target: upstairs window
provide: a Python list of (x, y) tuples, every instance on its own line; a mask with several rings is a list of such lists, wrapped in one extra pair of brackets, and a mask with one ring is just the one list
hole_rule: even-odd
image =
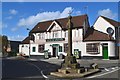
[(54, 31), (53, 34), (53, 38), (58, 38), (59, 36), (58, 35), (58, 31)]
[(44, 33), (40, 33), (39, 35), (38, 33), (39, 39), (44, 39)]
[(65, 38), (69, 37), (68, 36), (68, 31), (65, 31)]

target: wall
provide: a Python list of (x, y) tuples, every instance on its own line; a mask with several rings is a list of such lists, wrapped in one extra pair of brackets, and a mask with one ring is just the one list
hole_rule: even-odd
[(19, 47), (19, 53), (26, 54), (24, 55), (29, 56), (29, 44), (20, 44)]
[[(39, 53), (38, 50), (38, 45), (40, 44), (30, 44), (30, 55), (44, 55), (44, 53)], [(36, 47), (36, 49), (34, 53), (32, 50), (33, 46), (34, 47)]]
[[(108, 34), (106, 30), (107, 30), (108, 27), (110, 27), (115, 31), (115, 27), (105, 20), (101, 17), (99, 17), (93, 26), (94, 28), (95, 29), (104, 33)], [(115, 40), (115, 32), (114, 32), (113, 36)]]
[[(65, 41), (69, 40), (68, 39), (67, 40), (68, 36), (65, 36), (66, 31), (67, 33), (67, 31), (62, 30), (60, 26), (54, 21), (52, 24), (55, 23), (56, 25), (52, 27), (52, 29), (49, 28), (51, 27), (49, 27), (48, 31), (50, 29), (50, 30), (52, 32), (44, 32), (42, 33), (44, 37), (44, 39), (40, 39), (39, 38), (39, 34), (41, 33), (33, 33), (33, 34), (35, 37), (35, 42), (33, 42), (31, 43), (38, 44), (45, 44), (46, 40), (45, 39), (53, 39), (54, 38), (53, 35), (53, 31), (57, 31), (58, 33), (58, 37), (55, 38), (65, 38), (66, 40)], [(83, 36), (83, 29), (81, 28), (79, 29), (74, 29), (72, 30), (72, 34), (73, 36), (72, 37), (73, 41), (80, 40), (82, 40)], [(66, 34), (67, 35), (68, 35), (68, 33)], [(85, 26), (85, 25), (84, 24), (84, 26)]]
[[(83, 50), (82, 55), (83, 56), (103, 56), (103, 54), (102, 45), (100, 44), (107, 43), (108, 43), (108, 53), (109, 57), (115, 57), (116, 56), (115, 53), (115, 43), (111, 41), (99, 41), (101, 42), (97, 41), (93, 41), (95, 42), (85, 42), (87, 43), (83, 42), (82, 44), (84, 45), (81, 45), (81, 50)], [(86, 50), (86, 44), (88, 43), (99, 43), (100, 45), (100, 49), (99, 47), (100, 51), (100, 54), (95, 54), (97, 55), (87, 53)]]

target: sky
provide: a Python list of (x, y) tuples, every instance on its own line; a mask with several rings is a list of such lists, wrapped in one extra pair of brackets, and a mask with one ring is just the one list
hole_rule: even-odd
[(26, 29), (29, 28), (30, 30), (39, 22), (50, 20), (52, 20), (60, 18), (68, 17), (69, 10), (70, 11), (72, 11), (72, 16), (76, 16), (80, 15), (87, 14), (89, 18), (89, 22), (91, 26), (93, 25), (97, 18), (97, 17), (101, 15), (118, 21), (118, 2), (2, 2), (2, 14), (0, 10), (0, 12), (2, 15), (2, 21), (0, 20), (1, 21), (0, 24), (2, 24), (2, 26), (0, 26), (0, 28), (2, 31), (2, 35), (7, 35), (9, 40), (17, 41), (21, 41), (26, 37), (28, 36), (29, 31)]

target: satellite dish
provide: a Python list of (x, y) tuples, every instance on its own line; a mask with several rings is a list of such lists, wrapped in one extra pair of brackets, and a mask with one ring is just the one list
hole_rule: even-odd
[(113, 35), (114, 31), (111, 27), (109, 27), (107, 28), (107, 32), (109, 35)]

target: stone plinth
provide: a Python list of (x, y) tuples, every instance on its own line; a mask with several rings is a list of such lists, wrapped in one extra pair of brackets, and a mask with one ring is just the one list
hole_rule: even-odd
[(63, 68), (66, 69), (64, 68), (76, 69), (80, 67), (80, 64), (78, 64), (75, 57), (73, 56), (66, 56), (64, 62), (62, 64), (62, 68)]
[[(59, 69), (58, 72), (51, 72), (50, 75), (51, 75), (63, 78), (78, 78), (79, 76), (79, 78), (87, 76), (91, 74), (93, 74), (101, 71), (98, 69), (91, 69), (88, 71), (80, 72), (79, 73), (80, 69), (72, 70), (73, 69), (66, 70), (68, 69)], [(68, 72), (71, 71), (70, 73)], [(78, 71), (78, 72), (77, 73), (77, 71)]]

